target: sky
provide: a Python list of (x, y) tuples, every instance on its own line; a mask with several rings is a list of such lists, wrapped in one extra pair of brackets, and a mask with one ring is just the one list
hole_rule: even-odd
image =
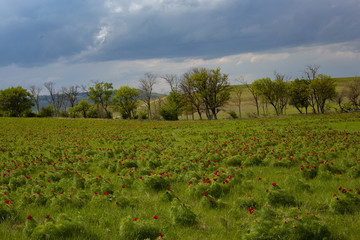
[[(223, 73), (229, 74), (229, 79), (233, 85), (241, 78), (248, 82), (265, 77), (273, 78), (275, 71), (288, 76), (292, 79), (300, 77), (307, 65), (320, 65), (319, 72), (335, 77), (347, 77), (360, 75), (360, 0), (185, 0), (13, 0), (2, 0), (0, 4), (0, 89), (18, 86), (28, 88), (32, 85), (40, 87), (46, 82), (54, 82), (57, 89), (74, 85), (90, 85), (97, 81), (112, 82), (115, 89), (123, 86), (138, 87), (139, 81), (145, 73), (181, 75), (193, 67), (220, 68)], [(154, 89), (160, 93), (168, 93), (169, 87), (160, 78)]]

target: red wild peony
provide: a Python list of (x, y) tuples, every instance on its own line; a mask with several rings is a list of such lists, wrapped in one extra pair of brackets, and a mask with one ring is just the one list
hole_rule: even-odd
[(253, 214), (254, 212), (254, 208), (252, 207), (250, 207), (248, 211), (249, 211), (249, 214)]

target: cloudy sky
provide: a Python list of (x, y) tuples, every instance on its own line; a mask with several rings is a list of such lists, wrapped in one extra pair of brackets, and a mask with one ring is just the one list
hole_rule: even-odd
[[(320, 72), (336, 77), (360, 75), (360, 0), (104, 0), (2, 0), (0, 4), (0, 89), (19, 85), (27, 88), (32, 85), (41, 86), (46, 82), (53, 81), (57, 88), (78, 84), (89, 84), (93, 81), (112, 82), (115, 88), (126, 85), (137, 87), (139, 79), (147, 72), (158, 74), (181, 74), (193, 67), (221, 68), (223, 73), (227, 73), (232, 81), (242, 76), (249, 82), (262, 77), (273, 77), (274, 70), (294, 78), (300, 77), (307, 64), (321, 65)], [(156, 91), (165, 93), (168, 88), (161, 81), (156, 87)]]

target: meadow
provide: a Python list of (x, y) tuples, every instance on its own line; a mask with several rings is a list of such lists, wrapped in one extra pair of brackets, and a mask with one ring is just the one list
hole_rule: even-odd
[(130, 121), (83, 119), (0, 118), (0, 239), (326, 239), (360, 239), (360, 113), (323, 115), (291, 116), (236, 120), (167, 122), (161, 121)]

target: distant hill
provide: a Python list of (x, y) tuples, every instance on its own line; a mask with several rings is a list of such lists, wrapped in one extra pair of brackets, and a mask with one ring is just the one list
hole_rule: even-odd
[[(50, 100), (50, 95), (43, 95), (39, 96), (39, 103), (40, 109), (49, 105), (51, 101)], [(77, 105), (81, 100), (85, 100), (91, 103), (93, 102), (89, 100), (88, 99), (88, 93), (86, 92), (82, 92), (78, 94), (78, 97), (76, 103)], [(164, 94), (156, 93), (152, 93), (152, 94), (151, 98), (155, 98), (167, 96)], [(143, 95), (141, 90), (138, 89), (138, 91), (140, 91), (140, 101), (141, 99), (142, 101), (141, 96), (144, 96)], [(33, 111), (36, 111), (36, 107), (33, 107)], [(67, 107), (69, 107), (68, 105)]]

